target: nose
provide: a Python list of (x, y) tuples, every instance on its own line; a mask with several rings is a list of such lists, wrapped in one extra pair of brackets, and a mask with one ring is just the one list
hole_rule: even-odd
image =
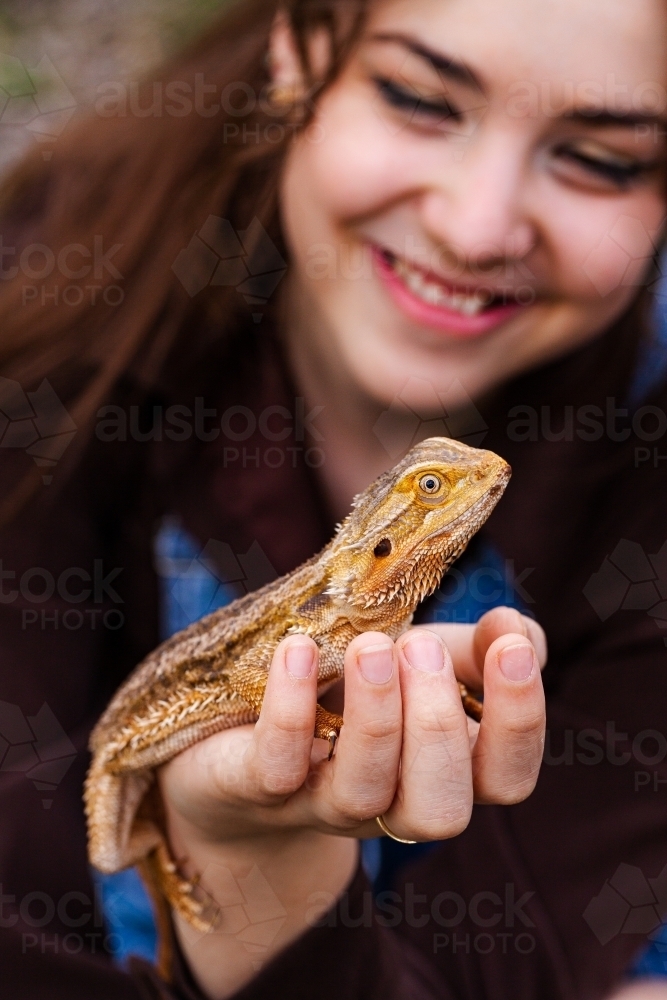
[(521, 261), (528, 255), (537, 242), (538, 227), (528, 208), (527, 194), (528, 170), (515, 136), (495, 134), (481, 137), (469, 145), (458, 163), (450, 164), (422, 195), (420, 210), (422, 223), (430, 236), (465, 267), (482, 274), (508, 260)]

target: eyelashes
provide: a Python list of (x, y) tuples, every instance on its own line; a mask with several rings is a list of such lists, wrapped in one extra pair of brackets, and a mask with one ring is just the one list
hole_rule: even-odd
[(461, 113), (444, 98), (440, 101), (432, 101), (421, 97), (416, 93), (405, 89), (392, 80), (381, 77), (375, 77), (374, 82), (381, 96), (389, 106), (405, 112), (411, 116), (416, 115), (425, 115), (441, 121), (445, 119), (458, 119), (462, 117)]
[[(630, 160), (626, 163), (600, 158), (566, 145), (561, 145), (553, 150), (553, 154), (564, 166), (588, 175), (592, 180), (596, 180), (621, 190), (625, 190), (655, 171), (659, 165), (658, 161), (644, 162), (640, 160)], [(389, 78), (375, 75), (373, 82), (383, 101), (390, 107), (402, 113), (409, 119), (430, 119), (431, 124), (436, 125), (448, 120), (452, 122), (461, 122), (465, 115), (444, 97), (437, 101), (420, 96), (417, 92), (406, 88)]]
[(653, 161), (647, 163), (639, 161), (631, 161), (627, 163), (617, 163), (589, 156), (576, 150), (565, 147), (561, 147), (555, 151), (556, 155), (561, 157), (574, 165), (616, 185), (620, 188), (627, 188), (635, 181), (652, 172), (657, 167), (657, 163)]

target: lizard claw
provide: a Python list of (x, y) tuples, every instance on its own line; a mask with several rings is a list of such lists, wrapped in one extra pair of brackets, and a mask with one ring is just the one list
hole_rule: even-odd
[(338, 736), (337, 732), (333, 730), (328, 733), (328, 740), (330, 747), (329, 753), (327, 759), (329, 761), (331, 760), (334, 754)]
[(315, 738), (326, 739), (329, 744), (329, 748), (328, 761), (333, 757), (339, 733), (344, 721), (341, 716), (330, 712), (317, 705), (316, 710), (316, 718), (314, 734)]

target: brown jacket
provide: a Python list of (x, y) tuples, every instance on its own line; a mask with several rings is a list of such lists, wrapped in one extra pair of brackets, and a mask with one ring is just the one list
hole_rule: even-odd
[[(467, 832), (426, 852), (395, 855), (375, 901), (362, 870), (329, 915), (259, 973), (238, 1000), (272, 996), (317, 997), (330, 981), (339, 999), (472, 997), (487, 1000), (603, 997), (624, 973), (667, 907), (666, 764), (667, 652), (667, 511), (667, 391), (662, 384), (641, 404), (659, 408), (622, 414), (638, 352), (633, 330), (616, 331), (565, 359), (518, 379), (477, 408), (474, 424), (485, 445), (506, 457), (515, 469), (512, 483), (482, 536), (502, 556), (513, 591), (546, 628), (551, 655), (544, 679), (548, 694), (548, 743), (537, 789), (527, 802), (510, 808), (477, 807)], [(129, 380), (118, 388), (114, 402), (128, 417), (127, 437), (101, 422), (76, 472), (63, 484), (55, 480), (2, 536), (0, 708), (0, 955), (3, 996), (40, 1000), (199, 996), (181, 959), (167, 988), (145, 962), (133, 961), (129, 973), (113, 966), (87, 863), (81, 793), (89, 731), (113, 689), (159, 638), (159, 596), (152, 547), (156, 523), (163, 514), (176, 514), (202, 545), (213, 538), (242, 555), (256, 542), (278, 574), (293, 568), (327, 541), (333, 526), (320, 492), (297, 402), (273, 338), (251, 327), (238, 342), (211, 360), (196, 391), (170, 378), (148, 399)], [(147, 441), (158, 414), (185, 405), (210, 441), (173, 440), (165, 424)], [(283, 440), (270, 440), (259, 427), (248, 437), (247, 411), (256, 417), (272, 405), (291, 433)], [(5, 482), (29, 467), (30, 455), (17, 447), (1, 452)], [(248, 408), (218, 436), (213, 433), (233, 405)]]

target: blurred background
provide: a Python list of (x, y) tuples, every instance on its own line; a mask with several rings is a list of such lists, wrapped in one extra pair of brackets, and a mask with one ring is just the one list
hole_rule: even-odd
[(222, 7), (225, 0), (2, 0), (0, 7), (0, 173), (4, 173), (34, 143), (40, 143), (46, 159), (53, 143), (76, 110), (82, 110), (113, 84), (140, 80), (153, 66), (204, 28)]

